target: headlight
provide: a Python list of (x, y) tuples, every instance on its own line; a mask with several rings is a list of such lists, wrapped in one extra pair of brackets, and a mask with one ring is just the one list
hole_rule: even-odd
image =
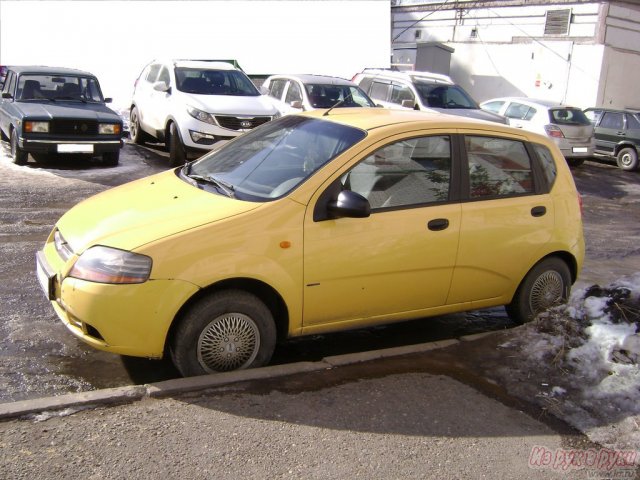
[(98, 125), (98, 130), (99, 134), (108, 134), (115, 135), (120, 134), (121, 130), (121, 126), (118, 124), (102, 124), (102, 123)]
[(187, 106), (187, 111), (189, 115), (198, 120), (207, 123), (214, 125), (217, 124), (214, 118), (211, 114), (205, 112), (194, 107)]
[(86, 250), (78, 259), (68, 275), (71, 277), (98, 283), (117, 284), (129, 284), (142, 283), (148, 280), (151, 271), (152, 261), (150, 257), (104, 246), (95, 246)]
[(24, 121), (24, 131), (30, 133), (49, 133), (49, 122), (43, 121)]

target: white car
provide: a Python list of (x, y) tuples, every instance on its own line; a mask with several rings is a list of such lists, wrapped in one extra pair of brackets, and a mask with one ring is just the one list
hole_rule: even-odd
[(577, 166), (583, 163), (585, 159), (593, 156), (594, 142), (594, 127), (581, 109), (551, 101), (517, 97), (503, 97), (489, 100), (480, 104), (481, 108), (507, 117), (511, 126), (546, 135), (552, 139), (558, 146), (569, 164), (573, 166)]
[(155, 61), (147, 65), (136, 82), (130, 110), (130, 137), (138, 145), (148, 139), (166, 143), (170, 153), (170, 165), (175, 166), (185, 163), (188, 151), (208, 151), (216, 148), (225, 142), (259, 125), (265, 123), (280, 115), (272, 102), (260, 93), (247, 75), (228, 62), (206, 61), (169, 60), (165, 61)]
[(354, 83), (342, 78), (318, 75), (306, 74), (302, 75), (273, 75), (267, 78), (260, 89), (262, 93), (270, 96), (278, 109), (283, 115), (318, 109), (326, 109), (334, 107), (376, 107), (375, 103)]
[(461, 87), (453, 82), (451, 78), (445, 75), (430, 72), (408, 71), (399, 71), (367, 68), (355, 75), (352, 80), (357, 84), (378, 104), (386, 108), (402, 108), (426, 111), (433, 111), (506, 124), (506, 119), (499, 115), (482, 110), (473, 98)]

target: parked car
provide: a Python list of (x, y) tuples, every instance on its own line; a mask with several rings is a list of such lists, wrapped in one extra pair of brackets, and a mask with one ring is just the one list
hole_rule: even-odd
[(595, 141), (594, 152), (615, 159), (619, 168), (628, 171), (633, 171), (639, 169), (638, 153), (640, 149), (640, 111), (634, 110), (619, 110), (600, 108), (589, 108), (584, 111), (586, 116), (593, 123), (595, 131)]
[(488, 100), (480, 104), (486, 110), (503, 115), (509, 119), (509, 125), (548, 136), (557, 144), (568, 163), (572, 166), (579, 166), (587, 159), (593, 156), (593, 127), (581, 109), (552, 101), (540, 100), (518, 97), (505, 97)]
[(308, 335), (502, 305), (516, 322), (525, 322), (544, 309), (564, 300), (580, 271), (584, 255), (580, 201), (571, 173), (556, 145), (545, 137), (496, 124), (447, 115), (401, 110), (352, 108), (316, 111), (287, 116), (268, 123), (182, 167), (108, 190), (73, 207), (58, 221), (37, 258), (37, 278), (56, 312), (71, 333), (95, 348), (125, 355), (158, 358), (167, 353), (184, 376), (259, 366), (268, 363), (278, 338)]
[(10, 142), (12, 161), (17, 164), (27, 164), (29, 153), (37, 159), (59, 154), (74, 154), (82, 157), (101, 155), (105, 164), (117, 166), (122, 145), (122, 120), (115, 112), (106, 106), (112, 99), (103, 97), (97, 78), (90, 73), (74, 69), (33, 66), (9, 66), (7, 72), (0, 99), (0, 129), (2, 140)]
[(449, 114), (490, 121), (504, 124), (508, 122), (503, 116), (482, 110), (475, 100), (461, 87), (457, 85), (447, 76), (428, 72), (383, 70), (379, 69), (367, 69), (355, 75), (352, 80), (357, 84), (377, 103), (386, 108), (405, 108), (419, 110), (431, 110)]
[(147, 65), (136, 82), (130, 112), (130, 136), (133, 142), (140, 144), (148, 140), (153, 140), (166, 143), (170, 153), (170, 165), (175, 166), (183, 164), (191, 151), (200, 153), (214, 149), (231, 139), (280, 115), (270, 101), (260, 93), (245, 73), (228, 62), (177, 60), (154, 61)]
[(376, 107), (375, 103), (353, 82), (340, 78), (328, 76), (314, 75), (274, 75), (267, 78), (262, 87), (262, 92), (274, 99), (275, 104), (282, 114), (297, 113), (317, 109), (326, 109), (334, 107)]

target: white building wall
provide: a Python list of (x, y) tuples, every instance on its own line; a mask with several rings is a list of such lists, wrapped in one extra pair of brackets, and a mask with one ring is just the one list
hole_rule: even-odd
[[(524, 96), (558, 101), (584, 108), (599, 104), (605, 94), (601, 84), (605, 48), (598, 40), (602, 4), (598, 2), (577, 4), (553, 4), (512, 7), (466, 9), (461, 17), (455, 10), (442, 10), (430, 14), (426, 10), (419, 11), (392, 13), (393, 24), (392, 37), (405, 42), (415, 42), (416, 30), (420, 31), (418, 41), (441, 42), (455, 49), (452, 56), (451, 77), (465, 88), (480, 102), (498, 96)], [(571, 8), (572, 18), (568, 34), (560, 36), (544, 36), (544, 30), (547, 10)], [(610, 67), (610, 81), (617, 84), (622, 80), (614, 67)], [(608, 36), (617, 40), (620, 32), (608, 29)], [(629, 13), (621, 9), (615, 15), (629, 19)], [(425, 16), (423, 20), (407, 31), (403, 30)], [(411, 57), (406, 50), (402, 55), (405, 61)], [(608, 53), (613, 62), (616, 54)]]

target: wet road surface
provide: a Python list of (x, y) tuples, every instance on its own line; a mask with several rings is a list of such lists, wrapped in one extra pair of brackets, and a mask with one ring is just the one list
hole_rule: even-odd
[[(0, 269), (0, 402), (40, 397), (48, 395), (164, 380), (178, 376), (170, 362), (119, 356), (95, 350), (72, 337), (58, 320), (35, 280), (34, 253), (41, 247), (54, 224), (64, 212), (83, 199), (111, 187), (168, 169), (167, 153), (157, 146), (142, 147), (126, 144), (121, 154), (120, 166), (104, 167), (98, 161), (80, 162), (72, 158), (45, 164), (30, 163), (20, 167), (10, 163), (7, 144), (3, 142), (0, 151), (0, 199), (2, 206), (0, 217), (0, 252), (3, 258)], [(587, 249), (587, 260), (583, 277), (584, 282), (604, 284), (640, 269), (640, 251), (637, 240), (640, 236), (640, 174), (623, 172), (606, 163), (588, 162), (573, 171), (579, 188), (583, 195)], [(362, 330), (315, 336), (289, 341), (277, 347), (272, 364), (319, 359), (325, 356), (439, 340), (468, 334), (513, 327), (502, 308), (440, 317)]]

